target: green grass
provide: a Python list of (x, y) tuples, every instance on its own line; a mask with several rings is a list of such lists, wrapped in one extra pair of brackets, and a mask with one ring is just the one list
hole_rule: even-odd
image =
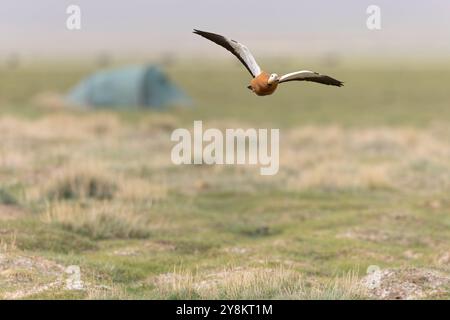
[[(450, 66), (408, 67), (401, 64), (345, 64), (331, 68), (314, 61), (302, 64), (291, 61), (269, 68), (280, 73), (295, 70), (297, 65), (329, 74), (346, 82), (344, 88), (333, 88), (308, 83), (288, 84), (271, 97), (257, 98), (245, 88), (249, 79), (243, 69), (233, 63), (194, 62), (171, 65), (168, 73), (194, 97), (196, 108), (163, 112), (130, 110), (84, 112), (40, 107), (32, 97), (43, 91), (62, 93), (95, 68), (88, 65), (39, 65), (0, 71), (0, 128), (4, 144), (0, 149), (0, 254), (8, 258), (0, 263), (0, 296), (11, 298), (101, 299), (105, 298), (170, 299), (234, 298), (357, 299), (370, 297), (358, 284), (371, 264), (385, 269), (432, 269), (448, 275), (450, 192), (450, 144), (448, 94)], [(207, 126), (281, 128), (280, 173), (272, 177), (260, 177), (257, 169), (244, 167), (175, 166), (170, 163), (170, 131), (178, 127), (192, 128), (192, 120), (203, 120)], [(65, 290), (65, 269), (68, 265), (80, 265), (86, 291)], [(446, 288), (439, 298), (450, 298)]]

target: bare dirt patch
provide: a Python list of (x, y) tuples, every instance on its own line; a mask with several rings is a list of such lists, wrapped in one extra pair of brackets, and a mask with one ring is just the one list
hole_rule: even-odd
[(376, 270), (362, 279), (362, 284), (366, 287), (373, 298), (384, 299), (398, 299), (405, 300), (438, 298), (449, 294), (450, 276), (438, 271), (429, 269), (409, 268), (407, 269), (392, 269)]
[(7, 299), (17, 299), (24, 298), (31, 295), (40, 293), (63, 284), (63, 276), (65, 268), (61, 265), (49, 260), (39, 257), (24, 256), (17, 253), (8, 253), (0, 252), (0, 288), (3, 288), (0, 292), (0, 297)]

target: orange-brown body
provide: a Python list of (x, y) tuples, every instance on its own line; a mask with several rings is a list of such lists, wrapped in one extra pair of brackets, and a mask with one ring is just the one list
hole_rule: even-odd
[(271, 95), (276, 89), (278, 85), (278, 82), (273, 82), (275, 83), (269, 84), (268, 81), (270, 76), (269, 74), (265, 72), (261, 72), (261, 74), (251, 80), (249, 88), (250, 89), (257, 95), (260, 96)]

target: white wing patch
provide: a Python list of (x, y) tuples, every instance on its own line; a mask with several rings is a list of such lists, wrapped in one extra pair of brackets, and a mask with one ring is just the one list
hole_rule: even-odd
[(319, 83), (327, 85), (337, 86), (339, 87), (343, 86), (343, 82), (340, 81), (329, 76), (320, 74), (316, 72), (305, 70), (300, 71), (287, 74), (280, 77), (279, 82), (280, 83), (291, 81), (307, 81)]
[(223, 47), (229, 51), (241, 61), (241, 62), (251, 74), (254, 78), (255, 77), (261, 74), (261, 70), (255, 59), (249, 50), (246, 46), (236, 41), (214, 33), (194, 29), (194, 33), (199, 35)]
[(320, 75), (318, 73), (306, 70), (301, 70), (303, 71), (299, 71), (286, 74), (282, 76), (281, 76), (279, 81), (280, 83), (282, 82), (296, 80), (303, 80), (309, 77), (316, 76), (316, 77)]
[(254, 77), (255, 77), (261, 74), (261, 69), (257, 63), (255, 59), (248, 48), (244, 45), (234, 40), (231, 40), (227, 39), (229, 43), (233, 48), (236, 52), (242, 59), (251, 71)]

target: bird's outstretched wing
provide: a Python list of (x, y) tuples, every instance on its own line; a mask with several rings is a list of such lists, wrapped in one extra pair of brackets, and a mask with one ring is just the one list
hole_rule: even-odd
[(250, 73), (254, 77), (258, 76), (261, 72), (261, 70), (255, 59), (249, 50), (246, 46), (234, 40), (226, 38), (220, 35), (208, 32), (206, 32), (194, 29), (194, 33), (199, 35), (223, 47), (229, 51), (238, 58)]
[(310, 71), (304, 70), (287, 74), (280, 77), (279, 82), (280, 83), (292, 81), (308, 81), (315, 82), (323, 84), (336, 86), (340, 87), (343, 86), (343, 82), (340, 81), (326, 75), (322, 75), (318, 73)]

